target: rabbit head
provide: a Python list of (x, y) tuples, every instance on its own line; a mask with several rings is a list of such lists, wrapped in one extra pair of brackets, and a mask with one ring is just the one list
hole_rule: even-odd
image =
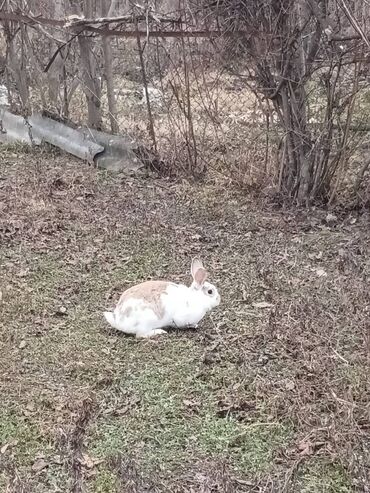
[(190, 289), (198, 291), (204, 300), (204, 304), (207, 308), (209, 310), (219, 305), (221, 300), (220, 296), (216, 287), (210, 283), (206, 281), (208, 274), (202, 263), (200, 259), (196, 258), (192, 260), (191, 269), (191, 273), (193, 280)]

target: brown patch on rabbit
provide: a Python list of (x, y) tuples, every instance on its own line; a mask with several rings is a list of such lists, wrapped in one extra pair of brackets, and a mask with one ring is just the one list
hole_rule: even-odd
[[(135, 286), (131, 287), (122, 294), (118, 304), (119, 309), (125, 303), (131, 299), (138, 299), (142, 300), (147, 304), (151, 306), (155, 314), (161, 319), (164, 317), (165, 311), (163, 304), (161, 300), (161, 295), (166, 292), (167, 288), (171, 283), (164, 281), (148, 281)], [(132, 307), (128, 307), (123, 311), (124, 315), (128, 315), (125, 310), (132, 310)]]

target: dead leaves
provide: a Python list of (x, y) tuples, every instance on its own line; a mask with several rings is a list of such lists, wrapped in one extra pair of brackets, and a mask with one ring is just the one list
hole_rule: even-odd
[(293, 460), (298, 460), (300, 461), (304, 459), (306, 460), (315, 455), (326, 454), (332, 454), (333, 452), (330, 442), (323, 440), (315, 439), (314, 435), (318, 432), (323, 431), (322, 429), (320, 430), (314, 430), (303, 438), (284, 451), (285, 458), (286, 456)]
[(36, 408), (34, 402), (31, 401), (27, 403), (27, 404), (23, 410), (23, 415), (27, 417), (31, 416), (32, 415), (36, 412)]
[(295, 382), (293, 380), (287, 379), (289, 380), (286, 380), (285, 384), (285, 388), (290, 391), (293, 391), (295, 388)]
[(8, 442), (1, 446), (0, 451), (1, 455), (3, 455), (9, 450), (7, 449), (12, 449), (16, 447), (18, 444), (19, 443), (18, 440), (14, 440), (9, 442)]
[(334, 214), (329, 212), (326, 217), (325, 220), (326, 223), (330, 226), (332, 226), (338, 222), (338, 217)]
[(251, 417), (251, 413), (255, 410), (255, 403), (252, 401), (245, 400), (239, 397), (233, 397), (229, 396), (219, 400), (217, 405), (218, 407), (217, 416), (223, 418), (232, 417), (238, 421), (243, 421), (248, 419), (248, 417)]
[(31, 469), (32, 469), (33, 472), (38, 473), (39, 473), (48, 467), (48, 463), (45, 461), (43, 457), (41, 457), (37, 459), (36, 460), (33, 464)]
[(47, 457), (42, 453), (40, 453), (36, 455), (35, 460), (32, 465), (31, 469), (36, 475), (40, 474), (47, 469), (52, 466), (61, 466), (63, 465), (63, 461), (61, 456), (59, 455), (55, 455), (48, 457)]
[(262, 302), (258, 302), (252, 303), (252, 306), (255, 308), (264, 309), (269, 308), (273, 308), (274, 306), (274, 304), (264, 301), (260, 301)]
[(303, 440), (299, 442), (297, 447), (299, 451), (299, 455), (303, 456), (312, 455), (313, 451), (313, 445), (311, 441), (307, 440)]
[(127, 400), (126, 404), (116, 408), (111, 413), (115, 416), (123, 416), (131, 413), (131, 411), (135, 409), (139, 406), (141, 402), (141, 398), (138, 396), (132, 396)]
[(187, 410), (191, 412), (192, 413), (197, 413), (199, 410), (201, 405), (200, 401), (190, 398), (188, 399), (183, 399), (183, 403)]
[(23, 349), (27, 346), (27, 341), (25, 340), (23, 340), (19, 343), (18, 348), (22, 350)]
[(61, 317), (68, 315), (67, 314), (67, 308), (65, 306), (61, 306), (56, 310), (55, 315)]
[(318, 277), (320, 278), (327, 277), (328, 274), (327, 273), (324, 269), (320, 268), (318, 269), (316, 269), (315, 272), (317, 276)]
[(78, 459), (78, 461), (82, 467), (83, 467), (90, 470), (94, 468), (98, 465), (105, 461), (102, 459), (92, 457), (85, 453), (83, 453), (81, 457), (81, 458)]
[[(318, 452), (326, 445), (326, 441), (312, 441), (309, 439), (302, 439), (304, 440), (299, 441), (297, 445), (298, 454), (302, 457), (312, 456)], [(329, 444), (327, 444), (328, 446), (329, 448)]]

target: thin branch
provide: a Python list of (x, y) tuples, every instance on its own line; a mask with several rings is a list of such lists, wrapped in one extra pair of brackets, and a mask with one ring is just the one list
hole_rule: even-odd
[[(101, 36), (104, 35), (128, 38), (147, 37), (148, 35), (153, 38), (180, 38), (184, 37), (199, 38), (220, 38), (226, 35), (231, 38), (238, 37), (246, 37), (259, 34), (259, 30), (255, 29), (236, 31), (204, 30), (189, 30), (183, 29), (179, 30), (163, 30), (159, 29), (151, 30), (138, 30), (134, 29), (130, 30), (122, 29), (110, 29), (106, 27), (97, 28), (90, 25), (86, 25), (86, 19), (82, 25), (75, 23), (67, 23), (63, 20), (51, 19), (39, 16), (35, 17), (30, 15), (11, 12), (0, 12), (0, 20), (13, 21), (25, 24), (37, 24), (60, 27), (73, 32), (74, 28), (79, 27), (83, 30), (94, 33)], [(280, 36), (275, 33), (264, 33), (265, 37), (277, 38)], [(129, 16), (124, 16), (130, 18), (129, 23), (135, 23), (135, 17)], [(173, 20), (165, 19), (165, 23), (174, 22)], [(143, 21), (146, 21), (146, 16), (141, 16)]]
[(349, 21), (353, 27), (358, 33), (363, 41), (364, 41), (368, 48), (370, 48), (370, 44), (369, 40), (367, 36), (350, 10), (345, 1), (346, 0), (340, 0), (342, 5), (342, 7)]
[[(127, 15), (115, 17), (102, 17), (90, 19), (80, 18), (69, 18), (66, 23), (66, 27), (75, 26), (79, 27), (83, 27), (91, 25), (106, 25), (125, 22), (130, 23), (135, 23), (135, 16), (130, 14), (131, 15)], [(179, 24), (183, 21), (176, 19), (165, 17), (160, 17), (149, 11), (147, 15), (136, 16), (137, 21), (146, 21), (148, 17), (153, 21), (157, 23), (170, 23)]]
[(50, 59), (45, 68), (43, 71), (46, 73), (48, 72), (51, 66), (59, 53), (76, 38), (79, 36), (79, 33), (78, 33), (73, 36), (67, 41), (65, 42), (60, 46), (59, 46)]

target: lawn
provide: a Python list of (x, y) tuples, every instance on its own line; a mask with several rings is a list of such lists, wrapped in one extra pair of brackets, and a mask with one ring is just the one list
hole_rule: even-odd
[[(44, 149), (30, 151), (18, 146), (3, 146), (0, 151), (0, 330), (1, 334), (0, 383), (0, 491), (41, 493), (246, 492), (343, 493), (368, 490), (370, 482), (370, 330), (369, 315), (370, 235), (368, 214), (357, 212), (312, 210), (282, 209), (232, 189), (223, 180), (195, 184), (161, 179), (128, 177), (99, 171), (67, 156)], [(201, 324), (197, 331), (171, 331), (167, 336), (139, 341), (108, 328), (101, 312), (113, 307), (123, 289), (143, 280), (164, 278), (189, 284), (189, 263), (194, 255), (201, 256), (221, 294), (223, 302)]]

